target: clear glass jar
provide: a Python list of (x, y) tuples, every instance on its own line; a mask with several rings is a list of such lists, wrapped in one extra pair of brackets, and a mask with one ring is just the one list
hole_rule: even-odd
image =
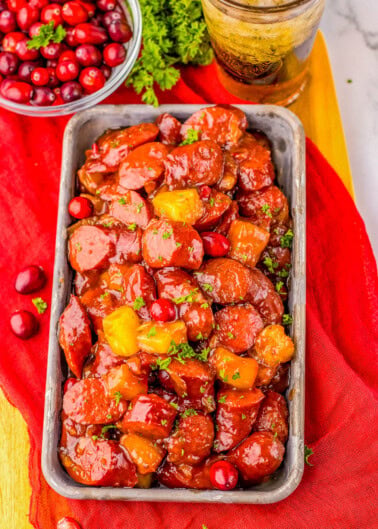
[(260, 103), (271, 103), (287, 105), (293, 102), (303, 90), (309, 75), (308, 61), (325, 4), (325, 0), (202, 0), (203, 9), (211, 40), (217, 61), (220, 80), (227, 90), (240, 98)]
[(112, 94), (126, 79), (133, 67), (137, 59), (141, 47), (142, 35), (142, 17), (138, 0), (128, 0), (125, 6), (125, 12), (133, 30), (133, 34), (132, 38), (125, 46), (127, 53), (126, 60), (119, 66), (113, 68), (111, 76), (106, 82), (103, 88), (92, 94), (85, 96), (80, 99), (62, 105), (50, 106), (35, 106), (16, 103), (8, 100), (0, 96), (0, 106), (16, 113), (25, 115), (38, 117), (59, 116), (70, 114), (80, 111), (93, 106)]

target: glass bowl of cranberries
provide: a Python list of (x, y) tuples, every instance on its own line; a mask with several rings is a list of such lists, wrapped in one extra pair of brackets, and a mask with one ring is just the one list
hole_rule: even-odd
[(94, 0), (0, 0), (0, 106), (17, 113), (33, 116), (57, 116), (74, 113), (94, 105), (110, 95), (128, 76), (138, 56), (141, 44), (142, 22), (138, 0)]

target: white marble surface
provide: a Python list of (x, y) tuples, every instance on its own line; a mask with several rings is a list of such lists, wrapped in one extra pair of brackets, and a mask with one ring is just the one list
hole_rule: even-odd
[[(326, 37), (336, 85), (349, 153), (355, 189), (357, 206), (365, 222), (376, 257), (378, 259), (378, 0), (327, 0), (326, 9), (320, 26)], [(353, 81), (348, 84), (348, 79)]]

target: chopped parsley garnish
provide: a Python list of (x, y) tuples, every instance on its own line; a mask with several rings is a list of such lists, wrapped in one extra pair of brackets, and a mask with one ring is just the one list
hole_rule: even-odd
[(241, 415), (242, 420), (245, 420), (246, 419), (246, 415), (244, 414)]
[(174, 402), (170, 402), (170, 405), (176, 409), (176, 411), (179, 407), (179, 406), (178, 404)]
[(206, 362), (208, 358), (208, 356), (210, 352), (210, 347), (209, 347), (201, 350), (201, 353), (196, 357), (201, 361)]
[(186, 145), (188, 145), (194, 143), (199, 140), (199, 133), (201, 132), (200, 130), (196, 130), (189, 128), (186, 132), (186, 137), (184, 141), (180, 144), (181, 146)]
[(270, 273), (274, 274), (277, 267), (278, 267), (278, 263), (274, 261), (273, 261), (271, 257), (265, 257), (263, 261), (263, 263), (267, 268)]
[(227, 382), (228, 380), (228, 376), (226, 374), (224, 369), (222, 369), (219, 371), (219, 375), (224, 382)]
[(117, 406), (119, 404), (121, 399), (122, 399), (122, 394), (118, 391), (114, 393), (114, 399), (116, 403)]
[(50, 42), (56, 43), (60, 43), (64, 39), (66, 35), (66, 31), (60, 23), (55, 29), (54, 27), (54, 22), (52, 19), (48, 24), (42, 25), (39, 29), (38, 34), (33, 36), (33, 38), (27, 42), (27, 49), (38, 49), (47, 46)]
[(155, 336), (157, 333), (156, 326), (154, 326), (148, 331), (147, 336), (149, 338)]
[(227, 334), (228, 338), (230, 339), (234, 339), (235, 337), (232, 332), (229, 331)]
[(192, 408), (188, 408), (182, 413), (182, 417), (186, 417), (198, 415), (197, 411), (196, 410)]
[(290, 229), (288, 229), (284, 235), (280, 238), (280, 244), (282, 248), (291, 248), (294, 235), (293, 231)]
[(143, 207), (144, 207), (144, 203), (139, 203), (137, 206), (137, 213), (140, 213)]
[(161, 422), (161, 423), (163, 426), (167, 425), (168, 421), (166, 419), (162, 419)]
[(182, 246), (182, 243), (178, 242), (176, 242), (176, 247), (178, 247)]
[(158, 257), (158, 260), (162, 262), (163, 260), (163, 258), (160, 254)]
[(168, 368), (172, 360), (170, 357), (165, 357), (167, 358), (158, 358), (156, 361), (156, 369), (165, 370)]
[(218, 399), (218, 403), (224, 403), (226, 402), (226, 398), (227, 398), (225, 394), (224, 396), (223, 396)]
[(281, 293), (281, 290), (284, 285), (285, 284), (281, 281), (278, 281), (275, 286), (276, 291), (279, 293)]
[(101, 434), (104, 435), (108, 430), (112, 429), (116, 429), (116, 426), (114, 425), (107, 425), (103, 427), (102, 426)]
[(119, 204), (124, 205), (126, 204), (126, 201), (124, 197), (121, 197), (118, 201)]
[(130, 231), (134, 232), (135, 231), (137, 227), (136, 223), (133, 223), (129, 225), (127, 229)]
[(212, 196), (209, 200), (209, 202), (210, 206), (214, 206), (215, 200)]
[(46, 311), (48, 306), (46, 302), (40, 297), (36, 297), (38, 298), (33, 298), (32, 301), (33, 305), (36, 307), (38, 314), (42, 314)]
[(291, 315), (289, 314), (284, 314), (282, 318), (282, 321), (283, 325), (291, 325), (293, 323), (293, 319)]
[(162, 236), (163, 239), (165, 240), (169, 238), (173, 235), (173, 231), (166, 231), (168, 232), (164, 232)]
[(197, 340), (202, 340), (204, 338), (201, 332), (197, 334), (196, 339)]
[(213, 290), (213, 286), (211, 284), (205, 283), (202, 285), (202, 289), (207, 292), (212, 292)]
[(140, 296), (136, 298), (133, 304), (133, 308), (136, 312), (137, 311), (142, 308), (142, 307), (146, 305), (145, 301), (144, 301), (143, 297)]
[(268, 204), (264, 204), (261, 208), (262, 212), (269, 217), (272, 218), (272, 214), (270, 210), (270, 206)]
[(191, 254), (194, 250), (194, 247), (188, 246), (188, 250)]
[(205, 303), (201, 304), (201, 308), (206, 309), (210, 306), (209, 305), (206, 301)]
[(232, 377), (233, 380), (237, 380), (237, 379), (241, 378), (239, 371), (237, 371)]
[(180, 363), (185, 364), (185, 359), (193, 358), (197, 357), (196, 353), (190, 345), (187, 343), (176, 344), (173, 339), (170, 346), (168, 350), (168, 354), (175, 357)]
[(172, 300), (175, 304), (190, 303), (195, 302), (196, 300), (197, 294), (199, 289), (197, 288), (193, 289), (195, 290), (190, 291), (190, 293), (184, 296), (176, 297), (178, 298), (173, 298)]
[(304, 455), (305, 463), (309, 466), (313, 466), (313, 464), (309, 462), (309, 457), (314, 454), (314, 452), (311, 448), (306, 445), (304, 447)]

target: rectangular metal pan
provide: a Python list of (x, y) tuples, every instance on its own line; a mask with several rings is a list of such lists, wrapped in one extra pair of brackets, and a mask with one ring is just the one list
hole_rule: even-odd
[(182, 121), (205, 105), (165, 105), (155, 109), (144, 105), (126, 105), (114, 106), (106, 105), (87, 110), (75, 115), (67, 125), (64, 138), (52, 300), (42, 454), (42, 466), (44, 475), (51, 487), (63, 496), (80, 499), (175, 502), (230, 503), (261, 504), (278, 502), (292, 493), (301, 481), (304, 464), (304, 395), (305, 363), (305, 230), (306, 220), (305, 167), (305, 138), (301, 123), (290, 111), (282, 107), (263, 105), (247, 105), (239, 107), (246, 113), (250, 128), (262, 130), (271, 141), (278, 181), (289, 200), (294, 226), (293, 261), (289, 305), (294, 320), (291, 331), (296, 347), (296, 352), (291, 364), (290, 383), (287, 394), (290, 415), (289, 434), (284, 463), (273, 479), (268, 482), (249, 489), (225, 492), (159, 488), (145, 489), (112, 488), (83, 486), (73, 481), (61, 466), (58, 456), (58, 447), (60, 432), (60, 412), (62, 404), (62, 385), (66, 369), (66, 364), (58, 343), (57, 334), (59, 318), (65, 307), (72, 289), (72, 274), (67, 259), (67, 239), (66, 228), (72, 221), (68, 213), (67, 206), (75, 191), (75, 179), (76, 171), (84, 161), (84, 151), (107, 129), (125, 127), (144, 122), (152, 122), (160, 113), (169, 112)]

